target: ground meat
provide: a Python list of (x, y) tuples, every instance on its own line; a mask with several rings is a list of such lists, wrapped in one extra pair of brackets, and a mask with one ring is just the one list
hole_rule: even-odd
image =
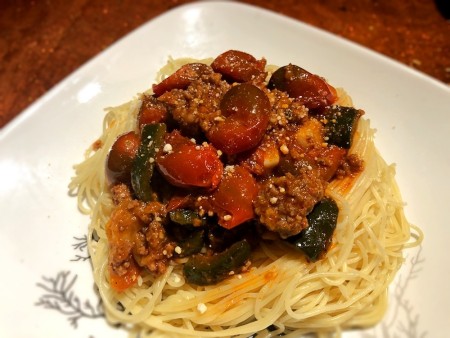
[(112, 198), (116, 206), (112, 213), (111, 217), (106, 225), (106, 229), (109, 245), (109, 260), (112, 270), (119, 276), (126, 274), (131, 259), (135, 260), (139, 266), (147, 268), (151, 272), (158, 274), (164, 273), (165, 270), (176, 246), (168, 237), (162, 223), (166, 213), (164, 205), (157, 202), (152, 202), (146, 203), (133, 199), (129, 188), (124, 183), (111, 187)]
[(344, 158), (336, 172), (336, 177), (338, 178), (342, 178), (348, 176), (352, 176), (359, 173), (363, 171), (364, 167), (364, 162), (358, 155), (354, 154), (350, 154)]
[(130, 190), (126, 184), (118, 184), (113, 186), (110, 190), (114, 204), (117, 205), (122, 201), (126, 200), (130, 200), (132, 199)]
[(269, 119), (269, 125), (268, 130), (273, 129), (278, 129), (281, 127), (285, 127), (289, 125), (301, 123), (308, 117), (308, 109), (297, 100), (289, 97), (286, 93), (275, 89), (271, 91), (264, 89), (268, 97), (272, 107), (271, 112)]
[(229, 90), (230, 86), (226, 81), (222, 80), (220, 74), (212, 73), (214, 74), (204, 75), (198, 80), (192, 82), (186, 90), (175, 89), (167, 92), (157, 99), (168, 104), (171, 108), (172, 117), (179, 125), (181, 130), (188, 135), (194, 136), (198, 134), (200, 130), (207, 132), (211, 127), (215, 118), (220, 117), (220, 112), (219, 107), (222, 96)]
[(260, 222), (266, 226), (269, 230), (279, 233), (281, 237), (285, 238), (296, 234), (308, 226), (306, 215), (311, 211), (314, 206), (324, 195), (325, 186), (322, 180), (315, 176), (313, 172), (304, 171), (297, 175), (288, 173), (284, 176), (278, 177), (272, 177), (262, 182), (261, 188), (254, 204), (255, 212), (259, 217)]
[(162, 102), (152, 95), (142, 95), (142, 101), (137, 118), (139, 128), (146, 124), (157, 123), (165, 121), (168, 117), (168, 113), (166, 105)]
[(134, 253), (134, 257), (140, 266), (146, 267), (151, 272), (157, 274), (161, 274), (165, 272), (170, 259), (173, 255), (176, 245), (174, 242), (170, 241), (162, 224), (157, 221), (152, 221), (149, 225), (142, 230), (138, 235), (136, 241)]

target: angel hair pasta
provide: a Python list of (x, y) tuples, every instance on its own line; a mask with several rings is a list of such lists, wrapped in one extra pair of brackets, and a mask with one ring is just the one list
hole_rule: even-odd
[(263, 337), (283, 332), (298, 335), (311, 332), (326, 334), (352, 327), (365, 327), (377, 323), (383, 316), (387, 301), (387, 289), (403, 262), (403, 249), (420, 244), (421, 230), (407, 222), (403, 210), (403, 202), (395, 180), (395, 168), (385, 163), (373, 143), (374, 132), (363, 110), (353, 107), (350, 97), (320, 77), (292, 64), (278, 68), (241, 51), (230, 50), (211, 60), (170, 60), (153, 87), (125, 104), (107, 109), (102, 136), (87, 152), (85, 160), (77, 166), (70, 188), (77, 193), (80, 210), (90, 215), (89, 246), (94, 276), (109, 322), (124, 324), (133, 336), (148, 337)]

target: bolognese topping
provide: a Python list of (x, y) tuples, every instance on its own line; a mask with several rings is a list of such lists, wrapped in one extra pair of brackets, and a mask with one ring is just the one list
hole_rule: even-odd
[(290, 64), (280, 68), (272, 74), (267, 73), (265, 59), (258, 60), (248, 53), (231, 50), (220, 55), (209, 65), (198, 63), (186, 64), (162, 81), (153, 85), (153, 94), (143, 95), (141, 107), (136, 119), (136, 129), (118, 138), (111, 148), (106, 165), (115, 207), (106, 226), (109, 244), (109, 267), (113, 289), (122, 291), (135, 284), (141, 272), (157, 275), (165, 272), (169, 263), (184, 264), (183, 270), (187, 282), (198, 285), (214, 284), (250, 268), (253, 250), (263, 241), (278, 241), (296, 249), (308, 260), (317, 260), (324, 256), (331, 241), (337, 218), (338, 206), (326, 193), (328, 184), (339, 177), (350, 176), (362, 170), (364, 164), (357, 155), (349, 153), (362, 110), (337, 105), (337, 90), (322, 78), (298, 66)]

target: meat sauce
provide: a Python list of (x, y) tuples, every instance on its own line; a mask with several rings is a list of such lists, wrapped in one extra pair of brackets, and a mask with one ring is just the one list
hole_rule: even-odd
[[(157, 275), (166, 272), (168, 264), (181, 264), (181, 258), (187, 259), (184, 269), (188, 282), (199, 285), (215, 284), (233, 273), (248, 268), (251, 251), (265, 238), (277, 238), (288, 243), (308, 228), (311, 211), (325, 199), (330, 200), (325, 193), (327, 185), (333, 179), (354, 174), (362, 170), (364, 164), (357, 156), (348, 154), (357, 122), (363, 111), (336, 105), (337, 97), (336, 90), (322, 78), (290, 63), (269, 75), (265, 69), (266, 61), (240, 51), (231, 50), (221, 54), (209, 65), (195, 63), (187, 64), (153, 87), (154, 94), (143, 96), (135, 130), (119, 136), (109, 153), (106, 168), (115, 207), (106, 227), (109, 244), (109, 266), (111, 286), (120, 292), (135, 284), (142, 270)], [(326, 247), (331, 238), (320, 245)]]

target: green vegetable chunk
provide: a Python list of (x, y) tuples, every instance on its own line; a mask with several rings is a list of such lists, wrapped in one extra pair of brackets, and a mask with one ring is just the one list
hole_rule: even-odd
[(138, 199), (145, 202), (154, 201), (156, 197), (151, 188), (151, 179), (153, 174), (155, 157), (158, 150), (164, 144), (164, 136), (166, 132), (166, 125), (162, 123), (158, 123), (154, 124), (150, 124), (144, 125), (141, 134), (141, 142), (131, 170), (131, 181), (132, 187)]
[(176, 253), (176, 257), (186, 257), (200, 252), (205, 244), (206, 231), (204, 227), (206, 224), (206, 218), (202, 217), (195, 211), (187, 209), (178, 209), (169, 212), (169, 218), (174, 224), (170, 227), (172, 235), (175, 239), (181, 249), (181, 253)]
[(218, 254), (212, 256), (198, 255), (192, 256), (184, 266), (183, 270), (186, 278), (189, 283), (202, 286), (215, 284), (229, 277), (230, 273), (243, 266), (250, 256), (251, 250), (251, 246), (246, 240), (242, 240), (233, 244), (226, 250)]
[(181, 252), (176, 254), (177, 257), (187, 257), (199, 253), (205, 245), (204, 237), (205, 237), (205, 229), (198, 229), (191, 233), (186, 237), (179, 242), (178, 241), (178, 245), (181, 249)]
[(358, 121), (363, 112), (352, 107), (334, 106), (330, 106), (326, 111), (324, 115), (328, 122), (325, 125), (325, 136), (328, 137), (328, 144), (336, 145), (342, 148), (348, 149), (351, 147), (353, 136), (356, 130)]
[(170, 220), (178, 224), (183, 225), (201, 226), (205, 225), (206, 222), (204, 218), (200, 217), (198, 213), (194, 211), (186, 209), (176, 209), (178, 210), (170, 211), (169, 214)]
[(331, 241), (334, 230), (336, 226), (339, 209), (335, 201), (330, 198), (324, 198), (314, 206), (313, 210), (307, 215), (309, 226), (296, 235), (288, 238), (287, 241), (294, 245), (294, 247), (305, 253), (308, 258), (312, 261), (318, 260), (323, 252), (325, 252)]

